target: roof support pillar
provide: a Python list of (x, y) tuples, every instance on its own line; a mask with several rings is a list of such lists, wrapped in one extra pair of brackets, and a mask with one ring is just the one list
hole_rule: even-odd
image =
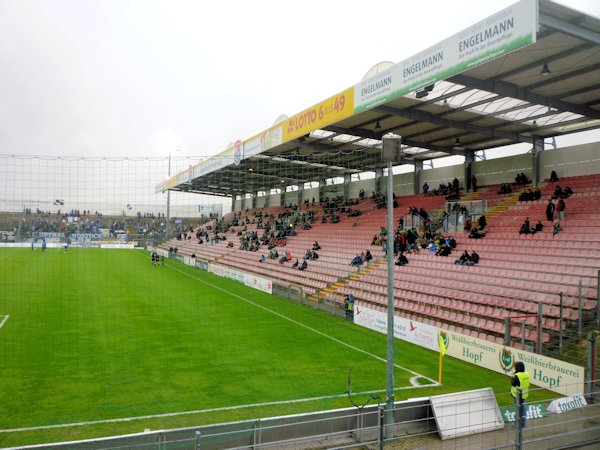
[(258, 192), (253, 192), (252, 195), (252, 209), (255, 209), (257, 206), (257, 202)]
[(323, 202), (324, 201), (325, 193), (326, 182), (323, 178), (323, 180), (319, 180), (319, 202)]
[(349, 200), (350, 194), (350, 192), (351, 174), (344, 174), (344, 180), (343, 191), (344, 199), (345, 201)]
[(475, 151), (471, 150), (465, 150), (464, 174), (464, 184), (466, 192), (472, 192), (471, 178), (473, 173), (472, 171), (473, 167), (473, 163), (475, 159)]
[(284, 186), (281, 187), (280, 198), (280, 204), (282, 207), (285, 206), (285, 201), (286, 187)]
[(544, 149), (544, 141), (543, 137), (538, 136), (534, 134), (532, 153), (532, 182), (535, 187), (539, 186), (540, 180), (540, 154)]
[(421, 174), (423, 170), (423, 161), (421, 160), (415, 160), (414, 168), (413, 185), (413, 194), (417, 194), (421, 192)]
[(297, 204), (299, 207), (302, 203), (303, 199), (304, 183), (302, 182), (298, 184), (298, 191)]
[(231, 194), (231, 212), (236, 211), (236, 195), (233, 191)]
[(375, 171), (375, 193), (377, 194), (381, 194), (383, 190), (383, 185), (385, 181), (383, 177), (383, 168), (377, 168)]

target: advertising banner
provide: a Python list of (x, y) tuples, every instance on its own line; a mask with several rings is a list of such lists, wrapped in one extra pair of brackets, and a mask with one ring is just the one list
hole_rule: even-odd
[[(584, 384), (584, 369), (573, 364), (533, 353), (501, 345), (484, 340), (445, 330), (429, 325), (396, 316), (394, 320), (394, 331), (395, 337), (435, 351), (439, 351), (439, 337), (445, 341), (446, 355), (513, 377), (516, 361), (522, 361), (530, 375), (532, 384), (565, 395), (572, 395), (582, 393)], [(359, 302), (355, 305), (354, 323), (387, 334), (387, 312), (370, 309)]]
[(548, 407), (548, 411), (559, 414), (565, 412), (575, 409), (581, 408), (587, 406), (586, 398), (582, 395), (575, 395), (559, 399), (553, 400)]
[(413, 56), (374, 76), (357, 84), (354, 90), (354, 102), (355, 112), (362, 112), (419, 89), (462, 72), (470, 68), (535, 42), (538, 20), (537, 0), (521, 0), (521, 1), (489, 17), (418, 54)]
[(287, 119), (283, 124), (283, 142), (287, 142), (338, 121), (351, 116), (354, 112), (354, 88), (352, 87), (306, 110)]
[(447, 344), (447, 355), (508, 375), (513, 376), (516, 361), (521, 361), (525, 364), (525, 368), (530, 374), (532, 384), (545, 388), (564, 395), (583, 393), (584, 377), (584, 368), (566, 362), (529, 352), (497, 344), (484, 340), (449, 331), (439, 331)]
[[(396, 316), (394, 319), (394, 337), (435, 351), (439, 351), (438, 340), (438, 329), (432, 326)], [(357, 304), (355, 308), (354, 322), (367, 328), (387, 334), (387, 312), (377, 311)]]
[[(543, 404), (539, 403), (534, 404), (526, 404), (525, 411), (526, 418), (527, 420), (540, 418), (547, 417), (547, 412)], [(512, 407), (500, 407), (501, 414), (503, 418), (504, 422), (514, 422), (516, 417), (516, 409), (513, 405)]]
[(272, 284), (271, 280), (266, 279), (252, 274), (245, 274), (245, 285), (262, 291), (267, 293), (272, 294)]

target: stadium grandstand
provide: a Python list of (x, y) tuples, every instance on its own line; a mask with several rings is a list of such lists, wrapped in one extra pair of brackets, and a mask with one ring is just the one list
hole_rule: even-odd
[[(174, 176), (156, 181), (152, 194), (164, 198), (168, 204), (139, 211), (123, 198), (113, 202), (121, 211), (104, 214), (80, 198), (81, 210), (66, 211), (58, 198), (51, 212), (4, 208), (0, 222), (3, 244), (33, 248), (43, 238), (65, 252), (79, 246), (142, 248), (166, 261), (175, 274), (193, 278), (208, 273), (245, 284), (249, 291), (270, 294), (259, 299), (230, 287), (216, 287), (215, 300), (227, 293), (237, 298), (236, 328), (245, 323), (241, 302), (266, 310), (272, 297), (284, 297), (286, 305), (318, 311), (346, 328), (319, 330), (320, 317), (300, 326), (339, 343), (346, 333), (378, 332), (364, 339), (389, 333), (389, 318), (393, 316), (398, 348), (406, 342), (418, 347), (402, 364), (410, 368), (410, 386), (428, 389), (400, 395), (401, 386), (391, 386), (400, 400), (389, 406), (389, 392), (366, 385), (359, 404), (353, 399), (352, 368), (344, 375), (346, 408), (335, 400), (324, 410), (273, 409), (277, 399), (249, 398), (255, 417), (233, 414), (196, 422), (152, 422), (153, 431), (128, 428), (111, 429), (111, 438), (99, 427), (89, 435), (66, 432), (47, 439), (75, 441), (52, 445), (64, 448), (438, 448), (590, 448), (600, 445), (596, 356), (596, 340), (600, 322), (600, 141), (560, 148), (554, 147), (555, 138), (600, 129), (600, 20), (552, 1), (523, 0), (399, 64), (380, 63), (355, 85), (291, 117), (282, 116), (271, 127), (205, 160), (181, 163)], [(533, 386), (526, 427), (516, 420), (509, 383), (518, 360), (525, 361)], [(127, 408), (110, 417), (94, 412), (84, 417), (66, 416), (63, 423), (81, 427), (169, 417), (141, 407), (120, 422)], [(4, 420), (0, 440), (17, 447), (19, 438), (38, 444), (30, 435), (63, 425), (56, 416), (47, 423), (38, 417), (24, 426)], [(475, 382), (448, 391), (439, 389), (473, 366)], [(199, 211), (171, 204), (170, 193), (194, 206), (198, 197), (212, 199)], [(526, 150), (518, 155), (490, 159), (487, 152), (517, 146)], [(0, 311), (0, 334), (7, 331), (16, 313)], [(224, 335), (249, 342), (257, 336), (238, 328)], [(434, 371), (424, 367), (419, 350), (435, 355)], [(486, 382), (486, 377), (504, 376), (505, 392)], [(459, 156), (461, 163), (436, 167), (438, 159)], [(174, 281), (162, 281), (177, 294), (186, 294)], [(283, 331), (268, 339), (267, 346), (286, 339)], [(235, 408), (218, 402), (205, 408), (212, 410)], [(228, 348), (214, 329), (210, 338)], [(256, 376), (252, 371), (239, 374), (241, 381)], [(252, 320), (267, 328), (267, 320), (252, 316)], [(294, 387), (306, 382), (301, 377), (290, 382)], [(442, 383), (443, 363), (450, 367)], [(157, 270), (147, 278), (167, 276)], [(184, 308), (180, 315), (196, 313)]]

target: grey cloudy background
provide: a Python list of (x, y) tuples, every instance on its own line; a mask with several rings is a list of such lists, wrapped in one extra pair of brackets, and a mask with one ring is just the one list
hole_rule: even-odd
[[(359, 81), (369, 68), (383, 60), (398, 62), (511, 4), (513, 0), (395, 1), (363, 1), (345, 0), (289, 2), (273, 1), (234, 1), (222, 2), (182, 1), (0, 0), (0, 154), (158, 156), (177, 141), (184, 155), (211, 155), (224, 150), (231, 141), (248, 138), (269, 127), (280, 113), (291, 115)], [(600, 17), (600, 1), (570, 0), (563, 3)]]

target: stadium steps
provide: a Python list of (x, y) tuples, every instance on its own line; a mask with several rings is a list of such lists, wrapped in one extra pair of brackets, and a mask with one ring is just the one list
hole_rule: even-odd
[(335, 294), (339, 290), (353, 281), (359, 280), (362, 276), (367, 274), (373, 270), (377, 269), (387, 261), (385, 257), (378, 260), (374, 263), (368, 266), (363, 270), (352, 274), (347, 277), (330, 284), (324, 288), (315, 292), (309, 296), (309, 300), (317, 302), (319, 298), (325, 297), (328, 294)]
[(518, 201), (519, 196), (521, 193), (521, 191), (518, 191), (507, 197), (498, 203), (492, 208), (486, 212), (487, 219), (494, 218), (508, 210), (510, 207), (515, 205)]

